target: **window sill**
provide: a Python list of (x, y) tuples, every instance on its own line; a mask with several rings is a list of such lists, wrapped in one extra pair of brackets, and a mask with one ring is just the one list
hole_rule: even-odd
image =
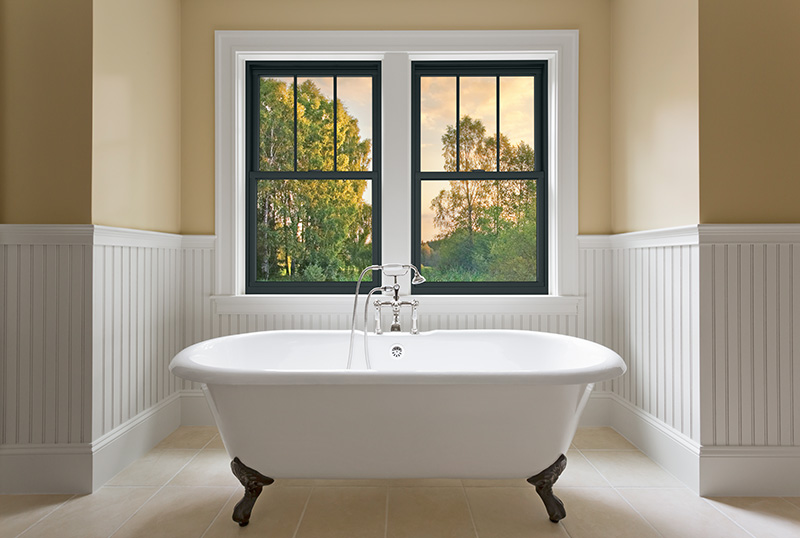
[[(421, 314), (523, 314), (577, 315), (579, 306), (583, 299), (576, 296), (530, 295), (515, 296), (483, 295), (478, 296), (438, 295), (413, 296), (420, 301), (419, 310)], [(217, 314), (257, 314), (288, 313), (307, 314), (330, 313), (348, 314), (352, 313), (353, 295), (250, 295), (212, 296), (211, 301)], [(359, 297), (360, 308), (363, 308), (363, 295)]]

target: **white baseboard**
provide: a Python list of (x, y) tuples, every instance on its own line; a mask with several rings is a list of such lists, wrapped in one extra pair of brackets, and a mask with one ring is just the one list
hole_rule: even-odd
[(68, 494), (92, 492), (92, 461), (91, 446), (87, 444), (59, 444), (57, 445), (7, 445), (0, 448), (0, 494)]
[(579, 427), (604, 427), (610, 425), (610, 418), (612, 414), (613, 396), (611, 393), (605, 392), (594, 391), (590, 396), (579, 420)]
[(691, 440), (647, 413), (635, 407), (613, 393), (607, 392), (598, 392), (591, 395), (580, 422), (580, 427), (590, 427), (609, 426), (625, 437), (649, 457), (697, 493), (699, 489), (699, 446)]
[(676, 477), (695, 493), (699, 493), (699, 444), (654, 417), (613, 394), (605, 396), (610, 402), (611, 413), (609, 417), (608, 424), (632, 443), (651, 459)]
[(181, 425), (181, 393), (176, 393), (130, 420), (92, 443), (93, 459), (92, 490), (96, 490), (128, 465), (142, 456)]
[(181, 392), (181, 425), (204, 426), (215, 426), (216, 424), (206, 398), (202, 390), (185, 390)]
[(692, 440), (612, 393), (600, 392), (591, 396), (580, 422), (581, 427), (610, 426), (630, 441), (649, 457), (701, 496), (800, 496), (800, 447), (794, 446), (781, 447), (767, 446), (718, 446), (702, 447)]
[(780, 496), (795, 497), (800, 496), (800, 447), (776, 447), (768, 446), (756, 447), (734, 446), (702, 447), (700, 455), (700, 496)]
[(181, 394), (175, 394), (133, 418), (92, 443), (40, 445), (9, 445), (0, 447), (0, 494), (30, 494), (61, 493), (84, 494), (95, 491), (128, 465), (139, 458), (181, 425)]

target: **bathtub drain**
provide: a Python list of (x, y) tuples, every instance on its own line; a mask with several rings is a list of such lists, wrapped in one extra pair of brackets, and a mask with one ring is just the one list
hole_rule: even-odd
[(404, 353), (404, 350), (402, 346), (398, 344), (394, 344), (391, 348), (390, 353), (392, 358), (398, 359), (402, 357)]

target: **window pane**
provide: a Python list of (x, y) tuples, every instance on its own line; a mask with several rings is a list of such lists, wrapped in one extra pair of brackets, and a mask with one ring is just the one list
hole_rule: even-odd
[(372, 149), (372, 79), (368, 77), (337, 77), (337, 171), (371, 171)]
[(436, 171), (455, 170), (455, 137), (456, 109), (456, 77), (424, 77), (420, 78), (420, 145), (421, 171)]
[(537, 258), (536, 225), (536, 180), (460, 180), (456, 181), (422, 181), (421, 250), (421, 270), (426, 279), (433, 282), (497, 281), (528, 282), (537, 280), (536, 262)]
[(259, 152), (258, 169), (262, 171), (294, 171), (294, 90), (292, 77), (261, 77), (260, 82)]
[(460, 77), (459, 167), (461, 171), (481, 170), (490, 171), (497, 171), (496, 155), (497, 105), (497, 81), (496, 77)]
[(333, 171), (334, 142), (333, 137), (333, 77), (318, 77), (310, 78), (298, 77), (297, 112), (297, 171), (304, 171), (318, 170), (323, 171)]
[(258, 182), (256, 206), (256, 281), (304, 281), (308, 282), (355, 281), (363, 268), (372, 264), (371, 207), (371, 186), (369, 180), (263, 180)]
[(534, 171), (534, 77), (530, 77), (500, 77), (500, 125), (501, 135), (500, 158), (500, 171)]

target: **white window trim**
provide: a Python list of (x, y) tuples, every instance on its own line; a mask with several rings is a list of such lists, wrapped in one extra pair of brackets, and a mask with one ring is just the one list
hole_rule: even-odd
[(235, 313), (306, 310), (313, 305), (321, 310), (346, 311), (353, 302), (349, 295), (244, 295), (245, 286), (245, 93), (246, 61), (263, 60), (382, 60), (383, 137), (382, 204), (383, 231), (382, 261), (408, 263), (411, 258), (411, 162), (411, 60), (488, 60), (531, 59), (548, 61), (548, 147), (550, 168), (548, 172), (548, 252), (549, 295), (497, 296), (423, 296), (427, 307), (451, 311), (461, 305), (473, 312), (502, 312), (519, 311), (549, 313), (578, 312), (578, 30), (545, 31), (217, 31), (215, 37), (215, 191), (216, 257), (215, 302), (218, 313)]

